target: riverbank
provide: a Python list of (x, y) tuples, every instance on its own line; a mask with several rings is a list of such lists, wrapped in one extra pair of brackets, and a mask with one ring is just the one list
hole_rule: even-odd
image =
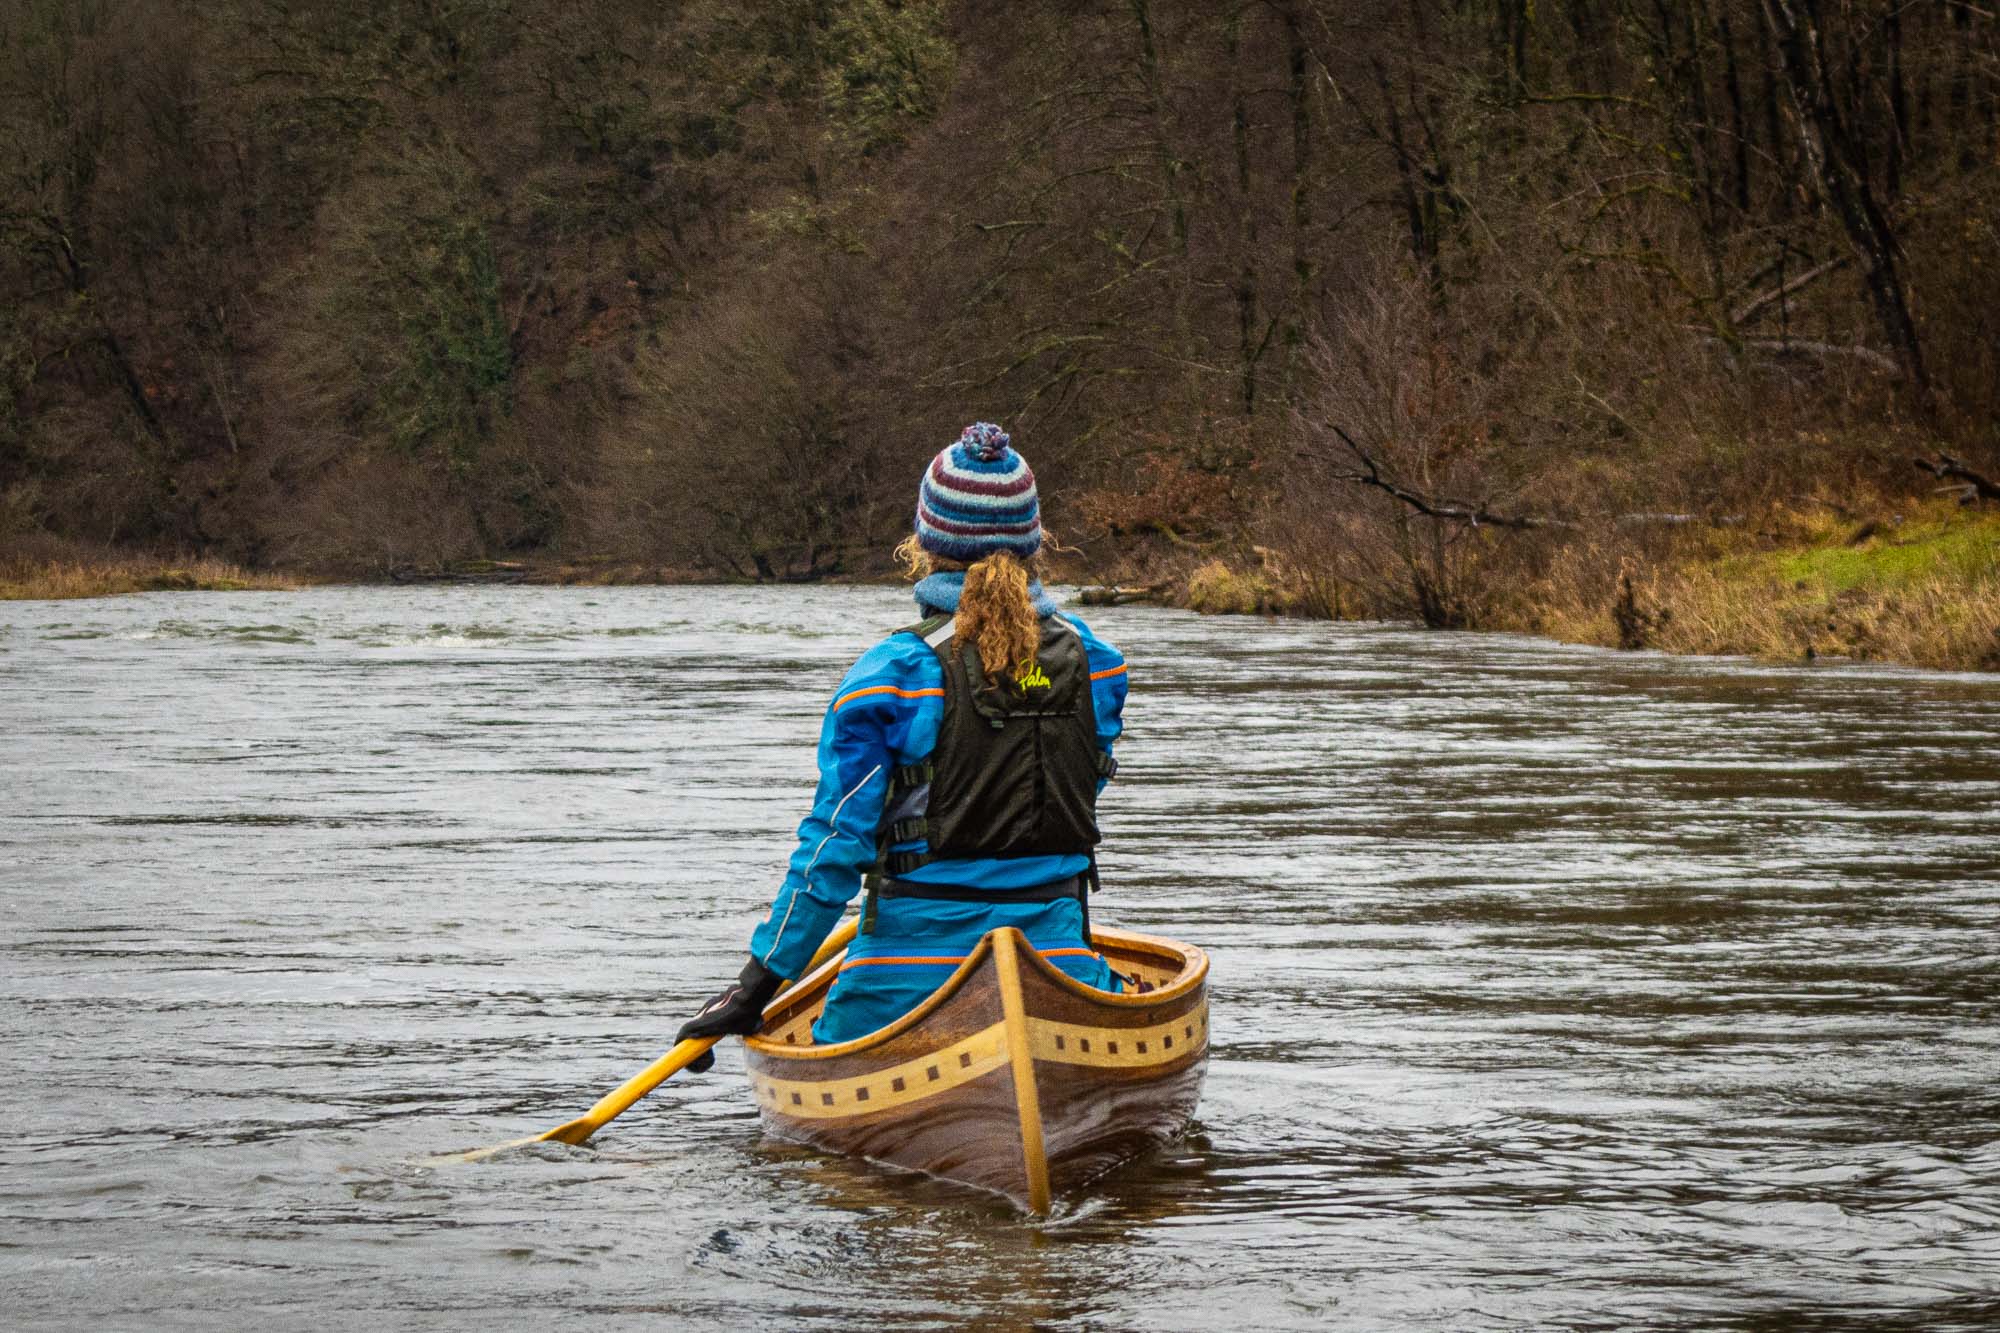
[[(2000, 671), (2000, 510), (1966, 508), (1945, 500), (1872, 500), (1861, 506), (1778, 508), (1732, 524), (1692, 528), (1667, 542), (1621, 548), (1584, 539), (1540, 551), (1530, 566), (1494, 542), (1482, 563), (1483, 590), (1466, 628), (1528, 633), (1565, 642), (1700, 655), (1740, 655), (1775, 661), (1845, 658), (1950, 670)], [(1366, 588), (1303, 572), (1272, 549), (1253, 546), (1247, 559), (1207, 559), (1167, 575), (1155, 564), (1125, 579), (1135, 597), (1212, 614), (1258, 614), (1314, 619), (1395, 619)], [(108, 556), (0, 561), (0, 600), (81, 598), (160, 590), (287, 590), (326, 580), (322, 575), (250, 569), (221, 560)], [(591, 586), (701, 584), (739, 581), (642, 563), (588, 561), (471, 562), (396, 581)], [(1104, 582), (1100, 572), (1061, 570), (1063, 581)], [(842, 577), (829, 582), (889, 582), (889, 578)]]
[(1691, 550), (1662, 563), (1623, 567), (1609, 602), (1567, 596), (1560, 577), (1543, 582), (1540, 603), (1520, 627), (1567, 641), (1685, 653), (1746, 655), (1768, 660), (1811, 660), (1832, 657), (1954, 670), (2000, 671), (2000, 513), (1976, 513), (1946, 502), (1930, 502), (1877, 517), (1789, 516), (1792, 530), (1777, 541), (1760, 541), (1755, 534), (1709, 534)]
[[(1529, 633), (1568, 642), (1699, 655), (1740, 655), (1775, 661), (1844, 658), (1951, 670), (2000, 671), (2000, 510), (1967, 508), (1946, 499), (1870, 498), (1837, 505), (1822, 502), (1784, 507), (1644, 538), (1615, 533), (1528, 545), (1510, 534), (1492, 534), (1455, 569), (1462, 628)], [(1174, 578), (1160, 599), (1208, 614), (1258, 614), (1340, 619), (1384, 618), (1382, 589), (1306, 573), (1262, 547), (1254, 560), (1208, 560)]]
[(0, 600), (64, 600), (151, 591), (201, 591), (292, 590), (312, 581), (286, 574), (254, 570), (213, 558), (170, 560), (145, 557), (103, 557), (41, 560), (23, 559), (0, 560)]

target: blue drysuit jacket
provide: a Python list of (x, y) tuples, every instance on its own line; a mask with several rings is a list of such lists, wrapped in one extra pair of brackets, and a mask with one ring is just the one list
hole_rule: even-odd
[[(787, 876), (750, 944), (752, 955), (780, 976), (796, 979), (856, 893), (875, 857), (893, 772), (931, 757), (945, 704), (943, 671), (934, 651), (916, 636), (896, 633), (867, 651), (845, 676), (825, 714), (818, 749), (819, 780), (814, 807), (801, 824)], [(1116, 990), (1110, 967), (1087, 946), (1081, 909), (1075, 900), (1036, 903), (966, 902), (889, 898), (879, 902), (874, 928), (854, 941), (813, 1035), (820, 1044), (842, 1041), (871, 1032), (901, 1016), (935, 990), (987, 931), (1013, 925), (1056, 966), (1086, 984)], [(1032, 888), (1085, 872), (1090, 859), (1081, 855), (930, 861), (900, 878), (1005, 891)], [(1107, 754), (1121, 731), (1127, 679), (1124, 658), (1075, 617), (1065, 616), (1086, 647), (1099, 744)], [(963, 574), (937, 574), (917, 585), (919, 605), (926, 615), (956, 610)], [(1042, 614), (1060, 614), (1037, 585), (1031, 589)], [(897, 844), (897, 850), (922, 850), (918, 843)]]

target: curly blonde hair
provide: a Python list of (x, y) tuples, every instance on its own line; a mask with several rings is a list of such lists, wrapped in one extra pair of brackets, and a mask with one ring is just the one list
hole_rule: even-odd
[(939, 559), (923, 549), (913, 533), (895, 548), (895, 556), (907, 576), (915, 581), (942, 569), (963, 570), (966, 575), (955, 620), (954, 635), (958, 641), (975, 645), (986, 681), (994, 688), (1031, 668), (1036, 663), (1040, 638), (1039, 617), (1029, 590), (1031, 579), (1040, 576), (1040, 557), (1024, 562), (1010, 552), (1000, 551), (967, 565)]

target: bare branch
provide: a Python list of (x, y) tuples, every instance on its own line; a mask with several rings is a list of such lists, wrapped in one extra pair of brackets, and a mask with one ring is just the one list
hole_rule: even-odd
[[(1570, 528), (1576, 526), (1565, 521), (1529, 516), (1507, 515), (1494, 512), (1483, 503), (1428, 495), (1412, 489), (1383, 474), (1377, 461), (1338, 424), (1326, 423), (1362, 465), (1361, 471), (1338, 471), (1331, 474), (1337, 479), (1380, 489), (1426, 517), (1478, 526), (1526, 531), (1553, 528)], [(1301, 452), (1300, 457), (1323, 464), (1327, 461), (1320, 455)]]
[(1852, 255), (1835, 257), (1819, 265), (1771, 290), (1751, 298), (1730, 315), (1730, 323), (1739, 327), (1756, 317), (1765, 309), (1829, 273), (1842, 269), (1852, 262)]

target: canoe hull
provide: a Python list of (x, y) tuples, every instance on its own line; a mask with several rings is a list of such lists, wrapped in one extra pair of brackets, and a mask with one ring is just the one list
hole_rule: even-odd
[(817, 1147), (923, 1172), (999, 1193), (1032, 1212), (1183, 1132), (1196, 1108), (1207, 1057), (1207, 957), (1193, 947), (1119, 931), (1097, 931), (1094, 942), (1118, 970), (1143, 976), (1158, 988), (1138, 995), (1113, 995), (1076, 983), (1037, 955), (1017, 930), (991, 932), (926, 1004), (879, 1032), (838, 1046), (813, 1046), (808, 1032), (841, 961), (836, 957), (767, 1011), (764, 1029), (746, 1043), (753, 1093), (769, 1132)]

